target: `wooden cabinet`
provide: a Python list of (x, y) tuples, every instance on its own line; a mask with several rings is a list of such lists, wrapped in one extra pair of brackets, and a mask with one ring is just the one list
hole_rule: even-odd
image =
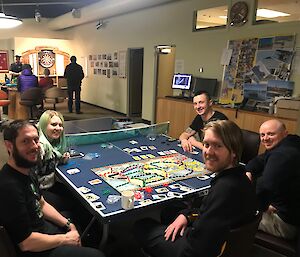
[(54, 85), (59, 86), (59, 82), (60, 78), (62, 78), (64, 74), (64, 70), (66, 66), (69, 62), (69, 54), (58, 49), (53, 47), (40, 46), (42, 47), (35, 47), (35, 49), (26, 51), (22, 53), (22, 59), (24, 64), (26, 63), (31, 64), (33, 73), (38, 77), (38, 79), (44, 77), (44, 71), (47, 67), (50, 71), (50, 75), (49, 77), (53, 79)]
[(156, 123), (164, 122), (166, 121), (170, 121), (169, 135), (173, 137), (178, 138), (183, 131), (190, 125), (195, 116), (195, 111), (194, 111), (192, 102), (188, 102), (183, 100), (173, 99), (162, 98), (158, 98), (157, 100), (156, 119)]
[[(173, 137), (178, 138), (183, 131), (190, 125), (196, 114), (193, 108), (193, 103), (190, 101), (168, 98), (157, 98), (156, 119), (157, 123), (161, 122), (170, 121), (169, 135)], [(229, 118), (227, 119), (234, 121), (240, 128), (256, 132), (258, 132), (261, 124), (266, 121), (270, 119), (275, 118), (283, 121), (286, 126), (289, 133), (294, 134), (300, 131), (299, 127), (300, 119), (298, 120), (278, 117), (265, 113), (253, 112), (229, 108), (225, 108), (221, 106), (216, 105), (213, 109), (223, 113)], [(261, 151), (264, 149), (260, 149), (260, 153)]]

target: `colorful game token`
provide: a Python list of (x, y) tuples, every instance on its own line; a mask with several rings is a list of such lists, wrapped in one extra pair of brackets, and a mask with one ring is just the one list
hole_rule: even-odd
[(150, 193), (154, 190), (150, 187), (147, 187), (144, 189), (147, 193)]

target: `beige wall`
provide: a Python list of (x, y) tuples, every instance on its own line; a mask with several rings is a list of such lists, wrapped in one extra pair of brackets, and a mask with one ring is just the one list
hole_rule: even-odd
[[(300, 29), (299, 22), (282, 24), (252, 25), (250, 16), (248, 21), (244, 26), (221, 29), (192, 32), (193, 11), (202, 8), (210, 7), (217, 3), (221, 3), (225, 1), (211, 1), (185, 0), (166, 5), (136, 12), (108, 19), (106, 26), (102, 29), (97, 31), (95, 28), (96, 23), (87, 24), (74, 28), (74, 40), (78, 45), (77, 49), (83, 54), (107, 52), (134, 47), (144, 47), (143, 109), (142, 118), (149, 120), (153, 120), (154, 114), (153, 109), (155, 89), (154, 72), (155, 68), (154, 61), (154, 46), (160, 44), (172, 44), (176, 45), (176, 58), (184, 60), (185, 68), (185, 72), (198, 76), (221, 79), (222, 81), (223, 68), (220, 64), (220, 58), (223, 50), (227, 45), (227, 41), (231, 39), (280, 35), (285, 35), (299, 33)], [(119, 80), (105, 79), (101, 76), (91, 76), (88, 79), (88, 86), (83, 92), (83, 98), (110, 109), (114, 105), (116, 107), (126, 103), (127, 92), (126, 81)], [(296, 93), (300, 94), (300, 74), (292, 74), (291, 79), (296, 82)], [(89, 93), (90, 89), (97, 90), (98, 96)], [(254, 8), (253, 1), (249, 0), (250, 10)], [(204, 67), (204, 72), (200, 74), (197, 69)], [(124, 105), (124, 109), (121, 108), (116, 110), (123, 112), (127, 109)], [(120, 90), (112, 91), (112, 85), (117, 88)], [(113, 98), (117, 103), (110, 102)], [(300, 44), (298, 39), (296, 46)], [(93, 40), (87, 40), (92, 37)]]
[[(73, 42), (69, 52), (79, 57), (86, 57), (90, 54), (107, 53), (129, 48), (144, 47), (143, 106), (142, 118), (153, 121), (154, 115), (155, 78), (154, 74), (155, 70), (154, 45), (162, 44), (176, 44), (176, 59), (184, 59), (185, 72), (204, 77), (222, 79), (223, 68), (220, 64), (220, 58), (223, 50), (227, 45), (228, 40), (279, 35), (299, 34), (300, 30), (300, 22), (278, 24), (252, 25), (250, 16), (248, 23), (241, 27), (232, 27), (223, 29), (192, 32), (193, 11), (202, 8), (212, 7), (216, 3), (223, 3), (225, 0), (208, 0), (204, 1), (194, 0), (182, 0), (158, 7), (151, 8), (107, 19), (106, 24), (102, 29), (96, 30), (96, 22), (86, 24), (58, 32), (41, 31), (38, 23), (33, 22), (25, 24), (27, 29), (15, 31), (8, 38), (16, 36), (23, 37), (64, 38), (68, 39), (72, 36)], [(90, 69), (88, 76), (85, 80), (82, 92), (82, 100), (114, 110), (125, 113), (127, 109), (127, 79), (114, 78), (108, 79), (103, 76), (93, 76)], [(296, 85), (295, 93), (300, 94), (300, 74), (292, 74), (291, 79), (295, 81)], [(251, 11), (254, 7), (254, 1), (247, 0)], [(204, 72), (200, 74), (197, 69), (204, 67)], [(297, 38), (296, 47), (300, 47), (300, 42)], [(0, 39), (4, 37), (0, 30)], [(28, 30), (27, 25), (33, 28)]]

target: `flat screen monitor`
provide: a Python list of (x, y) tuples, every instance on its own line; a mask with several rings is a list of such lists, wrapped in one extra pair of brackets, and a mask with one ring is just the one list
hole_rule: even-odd
[(198, 77), (193, 77), (193, 95), (194, 95), (201, 91), (206, 91), (213, 99), (213, 97), (217, 97), (217, 91), (218, 83), (217, 79), (204, 78)]
[(172, 89), (178, 89), (185, 90), (189, 90), (191, 86), (192, 76), (193, 75), (187, 74), (175, 74), (173, 77), (172, 85)]

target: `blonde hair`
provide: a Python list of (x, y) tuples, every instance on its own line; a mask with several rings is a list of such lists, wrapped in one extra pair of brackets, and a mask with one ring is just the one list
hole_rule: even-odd
[(225, 146), (230, 152), (235, 154), (236, 156), (236, 165), (241, 159), (243, 147), (243, 141), (242, 132), (240, 128), (233, 122), (229, 120), (218, 120), (216, 121), (212, 121), (207, 124), (204, 128), (204, 134), (207, 129), (212, 129), (217, 136), (220, 137)]
[(39, 132), (40, 136), (40, 141), (42, 144), (44, 148), (45, 152), (45, 158), (48, 159), (52, 158), (52, 157), (54, 153), (60, 158), (64, 152), (65, 152), (67, 147), (65, 135), (63, 130), (61, 135), (58, 141), (52, 142), (51, 141), (48, 137), (47, 132), (47, 127), (52, 117), (56, 116), (59, 117), (62, 122), (62, 126), (64, 127), (64, 120), (63, 115), (59, 112), (52, 110), (46, 110), (41, 116), (39, 120), (38, 127)]

